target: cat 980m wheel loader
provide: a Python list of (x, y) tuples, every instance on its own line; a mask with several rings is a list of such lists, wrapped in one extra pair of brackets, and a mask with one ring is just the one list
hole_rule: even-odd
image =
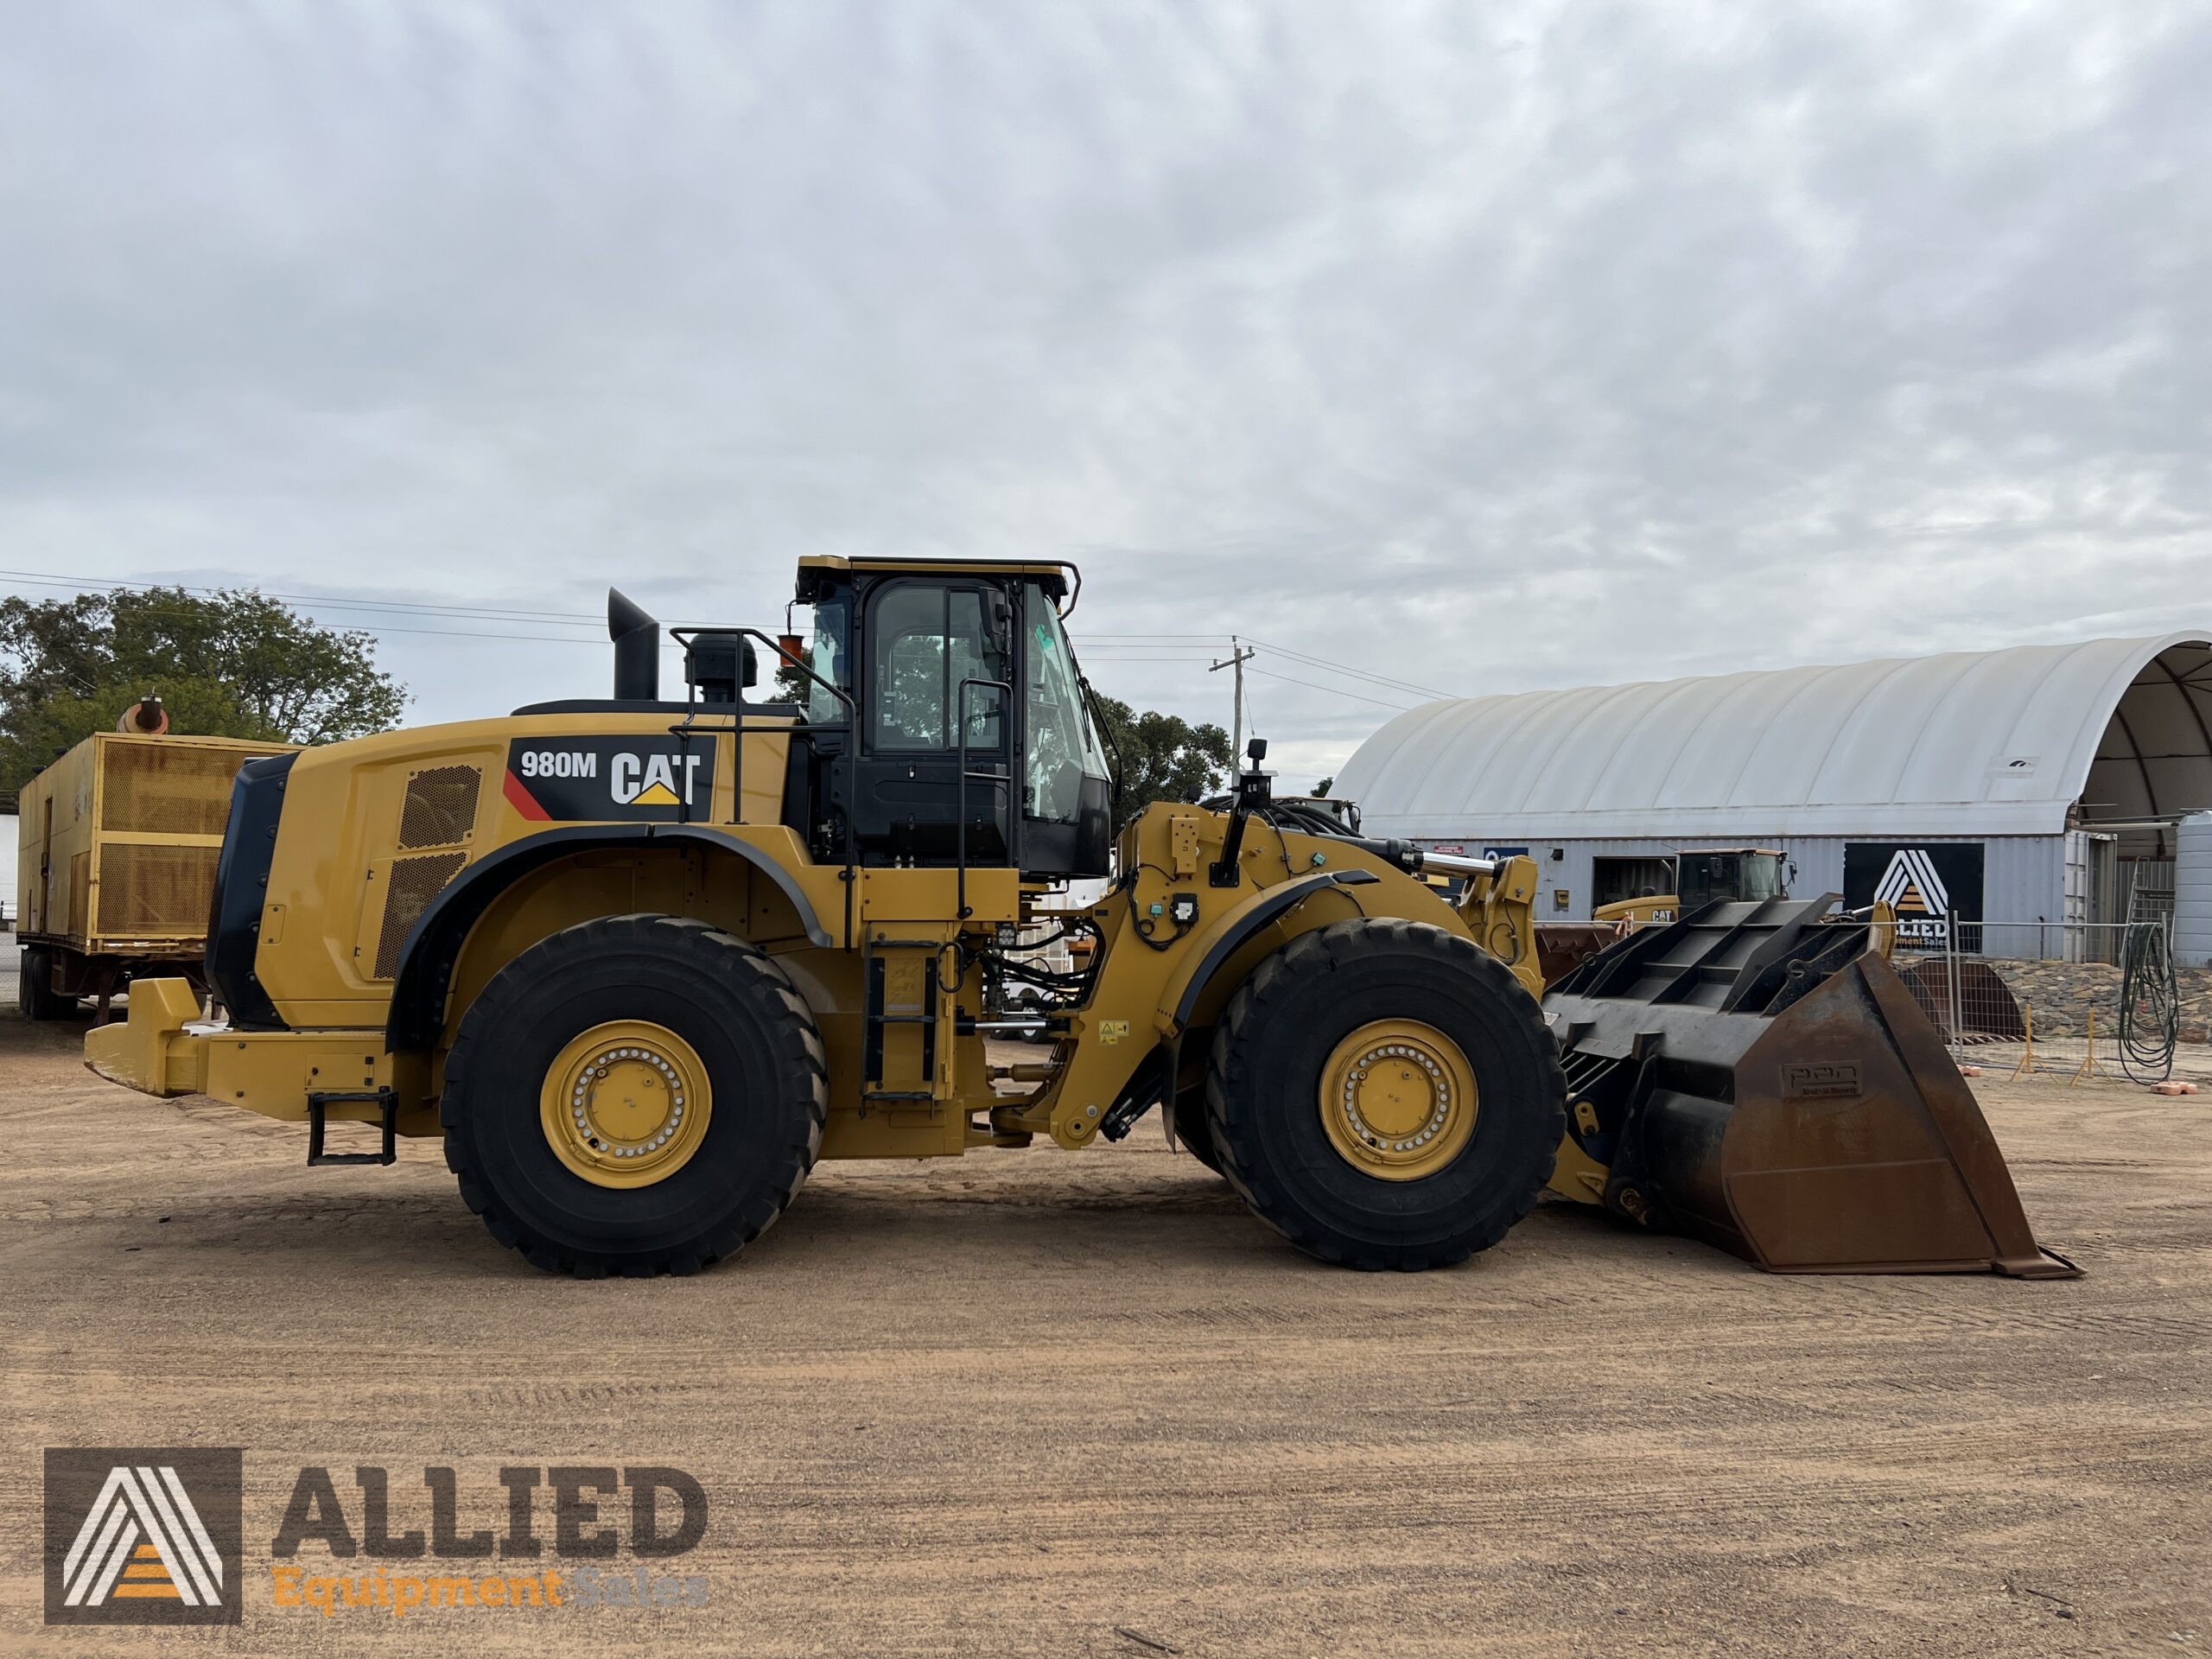
[[(206, 1027), (183, 981), (134, 985), (127, 1022), (87, 1038), (95, 1070), (150, 1094), (200, 1093), (308, 1127), (308, 1162), (391, 1160), (394, 1135), (440, 1135), (465, 1202), (533, 1263), (575, 1274), (686, 1272), (738, 1251), (777, 1218), (819, 1157), (916, 1157), (1122, 1138), (1149, 1109), (1284, 1237), (1321, 1259), (1370, 1268), (1443, 1265), (1497, 1242), (1544, 1190), (1721, 1244), (1773, 1268), (2064, 1271), (2037, 1249), (1994, 1143), (1951, 1062), (1861, 925), (1819, 920), (1825, 903), (1724, 904), (1627, 940), (1578, 967), (1545, 1006), (1535, 963), (1532, 863), (1442, 858), (1272, 806), (1258, 752), (1226, 810), (1157, 803), (1112, 832), (1109, 760), (1062, 623), (1081, 581), (1068, 565), (804, 559), (796, 595), (815, 619), (811, 644), (747, 630), (680, 630), (686, 695), (659, 697), (658, 625), (613, 594), (614, 696), (535, 704), (501, 719), (402, 731), (253, 762), (239, 776), (222, 850), (207, 963), (229, 1022)], [(754, 639), (791, 664), (804, 702), (754, 700)], [(331, 1154), (325, 1129), (340, 1121), (376, 1125), (379, 1152)], [(994, 1065), (985, 1041), (1041, 1024), (1049, 1046)], [(1065, 939), (1080, 946), (1050, 969), (1040, 947)]]

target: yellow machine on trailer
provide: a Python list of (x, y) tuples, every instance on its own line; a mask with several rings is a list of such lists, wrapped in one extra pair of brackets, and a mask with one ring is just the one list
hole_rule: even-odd
[[(441, 1135), (464, 1198), (499, 1238), (543, 1267), (584, 1274), (686, 1272), (739, 1250), (782, 1212), (817, 1157), (915, 1157), (1121, 1137), (1157, 1105), (1174, 1140), (1223, 1173), (1256, 1215), (1313, 1255), (1368, 1268), (1446, 1264), (1498, 1241), (1545, 1188), (1726, 1245), (1773, 1267), (2055, 1269), (2036, 1249), (1993, 1141), (1931, 1029), (1890, 1030), (1913, 1006), (1859, 926), (1818, 922), (1819, 906), (1717, 906), (1692, 929), (1652, 930), (1578, 968), (1551, 1018), (1538, 1001), (1529, 860), (1451, 860), (1274, 813), (1260, 745), (1228, 810), (1162, 802), (1112, 831), (1110, 765), (1063, 625), (1081, 580), (1065, 564), (804, 559), (796, 595), (814, 614), (811, 645), (747, 630), (685, 630), (686, 697), (659, 699), (658, 625), (613, 594), (614, 697), (531, 705), (506, 718), (385, 734), (255, 763), (240, 775), (221, 860), (208, 964), (231, 1020), (205, 1029), (181, 982), (137, 986), (127, 1023), (87, 1039), (94, 1068), (151, 1094), (201, 1093), (308, 1126), (309, 1163), (391, 1160), (395, 1135)], [(804, 703), (752, 702), (755, 639), (798, 669)], [(1051, 1046), (1033, 1064), (993, 1065), (985, 1041), (1042, 1027)], [(377, 1123), (380, 1152), (329, 1154), (328, 1123)], [(1072, 970), (1034, 966), (1042, 945), (1084, 940)], [(1071, 905), (1066, 883), (1110, 878), (1102, 902)], [(1450, 902), (1422, 877), (1455, 877)]]
[(26, 784), (19, 795), (19, 1010), (30, 1020), (73, 1016), (82, 999), (94, 1000), (104, 1019), (111, 996), (133, 981), (161, 974), (197, 976), (203, 951), (214, 874), (236, 774), (248, 760), (285, 753), (293, 746), (234, 739), (170, 734), (161, 704), (150, 698), (127, 709), (117, 732), (94, 734), (73, 747)]

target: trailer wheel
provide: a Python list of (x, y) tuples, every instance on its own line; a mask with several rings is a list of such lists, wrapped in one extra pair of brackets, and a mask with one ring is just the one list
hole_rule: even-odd
[(1549, 1176), (1564, 1128), (1564, 1078), (1540, 1007), (1505, 967), (1462, 936), (1431, 925), (1376, 918), (1344, 921), (1301, 936), (1263, 962), (1229, 1003), (1209, 1061), (1206, 1110), (1223, 1172), (1256, 1215), (1309, 1255), (1364, 1269), (1415, 1269), (1458, 1262), (1497, 1243), (1532, 1206)]
[(772, 1224), (803, 1184), (819, 1148), (828, 1103), (825, 1053), (810, 1014), (780, 968), (756, 948), (700, 920), (635, 914), (597, 920), (561, 931), (521, 954), (490, 982), (468, 1011), (447, 1059), (441, 1109), (447, 1156), (465, 1201), (499, 1239), (541, 1268), (585, 1276), (690, 1272), (740, 1250)]
[(19, 955), (19, 1008), (28, 1020), (40, 1022), (70, 1017), (77, 1012), (77, 999), (61, 996), (53, 989), (53, 955), (51, 947), (44, 945), (24, 945)]

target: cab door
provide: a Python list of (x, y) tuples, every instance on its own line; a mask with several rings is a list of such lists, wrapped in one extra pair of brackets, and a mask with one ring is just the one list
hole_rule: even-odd
[[(1002, 867), (1014, 862), (1020, 809), (1010, 795), (1010, 722), (1006, 685), (1011, 681), (1011, 606), (1003, 587), (981, 580), (902, 576), (874, 584), (865, 595), (859, 647), (862, 683), (854, 808), (855, 836), (863, 862), (950, 865), (960, 853), (963, 794), (968, 864)], [(964, 728), (967, 779), (963, 789), (962, 741)]]

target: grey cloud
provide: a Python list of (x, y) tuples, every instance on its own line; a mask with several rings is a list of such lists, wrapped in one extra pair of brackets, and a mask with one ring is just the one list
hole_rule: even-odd
[[(1241, 632), (1411, 682), (1475, 692), (2152, 627), (2194, 605), (2208, 574), (2212, 15), (2204, 5), (2084, 7), (2044, 5), (1091, 8), (22, 7), (0, 19), (0, 543), (14, 567), (589, 611), (608, 578), (672, 613), (772, 620), (798, 552), (1039, 553), (1085, 560), (1091, 635)], [(390, 636), (386, 651), (438, 718), (597, 683), (603, 652)], [(1330, 771), (1387, 710), (1272, 679), (1254, 697), (1287, 772)], [(1100, 648), (1092, 669), (1106, 690), (1194, 715), (1222, 712), (1225, 677)]]

